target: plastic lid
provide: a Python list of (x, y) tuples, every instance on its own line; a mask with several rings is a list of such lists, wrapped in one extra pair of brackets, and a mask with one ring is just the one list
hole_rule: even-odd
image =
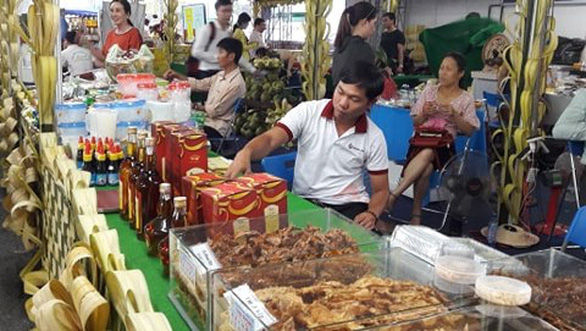
[(191, 84), (188, 82), (184, 81), (180, 81), (178, 82), (174, 82), (169, 84), (168, 88), (169, 90), (184, 89), (189, 89), (191, 88)]
[(106, 103), (94, 103), (92, 106), (92, 107), (97, 109), (104, 108), (112, 108), (113, 104), (114, 103), (108, 102)]
[(146, 101), (142, 99), (130, 99), (128, 100), (115, 102), (112, 106), (113, 108), (117, 108), (124, 107), (124, 108), (129, 107), (141, 107), (145, 105), (146, 103)]
[(140, 89), (156, 89), (157, 87), (158, 86), (154, 83), (140, 83), (136, 86)]
[(118, 128), (123, 128), (125, 127), (130, 129), (130, 127), (134, 127), (136, 129), (140, 127), (141, 128), (145, 127), (146, 126), (146, 122), (142, 121), (132, 121), (128, 122), (118, 122), (117, 125)]
[(468, 258), (462, 257), (445, 255), (437, 258), (435, 264), (435, 272), (437, 276), (445, 280), (458, 284), (474, 284), (477, 278), (485, 274), (486, 274), (486, 266), (476, 261), (472, 258)]
[(60, 123), (58, 124), (58, 128), (64, 129), (71, 128), (85, 128), (86, 126), (85, 122), (69, 122), (67, 123)]
[(73, 102), (71, 103), (56, 104), (55, 106), (55, 110), (84, 110), (88, 107), (82, 102)]
[(530, 286), (525, 282), (513, 278), (501, 276), (481, 276), (476, 280), (475, 287), (476, 294), (481, 298), (495, 304), (509, 306), (517, 306), (524, 305), (530, 302), (532, 290)]

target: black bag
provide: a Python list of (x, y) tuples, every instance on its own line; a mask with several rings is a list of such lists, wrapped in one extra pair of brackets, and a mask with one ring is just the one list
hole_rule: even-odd
[[(200, 60), (190, 55), (186, 61), (185, 65), (186, 69), (186, 73), (188, 77), (195, 77), (197, 72), (199, 71), (199, 68)], [(211, 29), (211, 32), (210, 37), (207, 44), (205, 48), (205, 51), (209, 51), (208, 50), (211, 44), (215, 37), (216, 28), (214, 23), (210, 21), (209, 25)]]

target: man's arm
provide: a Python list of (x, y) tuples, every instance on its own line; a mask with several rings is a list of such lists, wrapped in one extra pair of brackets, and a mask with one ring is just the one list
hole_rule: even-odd
[(580, 141), (586, 141), (586, 89), (578, 91), (574, 98), (561, 115), (555, 124), (551, 134), (556, 138), (560, 139)]
[(246, 174), (251, 172), (250, 162), (253, 161), (260, 160), (277, 148), (289, 141), (289, 136), (283, 128), (277, 126), (255, 138), (246, 145), (236, 156), (226, 173), (226, 177), (230, 178), (234, 178), (242, 173)]
[(188, 82), (189, 82), (193, 91), (200, 91), (205, 92), (209, 91), (215, 79), (217, 74), (203, 79), (197, 79), (190, 77), (188, 78)]
[(356, 223), (368, 229), (374, 228), (376, 221), (385, 208), (389, 193), (388, 180), (388, 172), (372, 174), (370, 174), (371, 185), (373, 192), (370, 203), (367, 211), (358, 215), (353, 219)]
[(400, 43), (398, 45), (397, 43), (398, 59), (398, 72), (403, 72), (404, 61), (404, 57), (405, 45)]

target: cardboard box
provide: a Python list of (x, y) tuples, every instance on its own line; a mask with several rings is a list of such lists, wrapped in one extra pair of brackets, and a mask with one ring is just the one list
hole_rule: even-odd
[(168, 181), (169, 170), (167, 160), (167, 152), (169, 148), (169, 145), (167, 141), (170, 134), (176, 130), (185, 129), (185, 127), (179, 124), (167, 121), (160, 121), (152, 123), (151, 128), (151, 134), (155, 141), (156, 169), (160, 176), (163, 181), (166, 182)]
[(263, 216), (259, 207), (260, 201), (256, 191), (249, 186), (236, 182), (227, 182), (214, 187), (201, 189), (201, 198), (203, 209), (204, 223), (227, 222), (225, 227), (221, 227), (220, 231), (236, 235), (240, 233), (247, 232), (253, 230), (261, 232), (265, 232), (265, 226), (259, 222), (250, 222), (250, 219)]
[(207, 153), (207, 137), (193, 130), (189, 129), (190, 130), (176, 131), (171, 134), (170, 142), (171, 146), (168, 150), (168, 157), (166, 158), (170, 169), (169, 182), (173, 185), (175, 195), (180, 194), (181, 186), (181, 179), (185, 176), (196, 175), (207, 171), (208, 162)]
[(182, 179), (182, 183), (181, 194), (187, 198), (187, 216), (189, 225), (203, 224), (203, 211), (201, 199), (201, 190), (205, 188), (214, 187), (219, 185), (227, 181), (227, 179), (214, 173), (203, 173), (198, 175), (188, 176), (184, 176)]
[(257, 173), (246, 176), (238, 177), (237, 181), (254, 189), (260, 198), (260, 206), (261, 216), (265, 217), (267, 225), (266, 232), (272, 232), (277, 230), (279, 225), (279, 221), (278, 215), (287, 213), (287, 181), (267, 173)]

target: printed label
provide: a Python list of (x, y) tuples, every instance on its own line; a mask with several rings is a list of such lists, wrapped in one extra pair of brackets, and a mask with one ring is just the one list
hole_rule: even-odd
[(234, 232), (234, 236), (236, 236), (241, 233), (249, 232), (250, 230), (250, 223), (248, 218), (242, 217), (237, 219), (233, 222)]
[(179, 262), (179, 266), (181, 274), (185, 276), (189, 281), (191, 285), (195, 287), (196, 281), (196, 266), (191, 256), (183, 246), (180, 250)]
[(279, 207), (276, 205), (269, 205), (264, 209), (265, 223), (265, 229), (266, 233), (276, 232), (279, 228)]
[(119, 184), (119, 174), (114, 172), (108, 174), (107, 179), (108, 185), (114, 186)]
[(270, 326), (277, 322), (277, 319), (270, 313), (248, 285), (248, 283), (235, 288), (232, 290), (225, 293), (224, 296), (230, 305), (230, 320), (233, 328), (238, 331), (255, 331), (262, 330), (266, 327)]
[(96, 177), (96, 184), (99, 186), (105, 186), (107, 183), (107, 174), (97, 174)]
[(142, 203), (141, 196), (140, 192), (137, 192), (135, 199), (135, 229), (140, 233), (142, 233)]
[(215, 270), (221, 268), (221, 264), (220, 264), (211, 248), (207, 242), (195, 245), (194, 245), (189, 248), (196, 257), (198, 261), (195, 261), (196, 276), (203, 278), (205, 277), (208, 271)]

